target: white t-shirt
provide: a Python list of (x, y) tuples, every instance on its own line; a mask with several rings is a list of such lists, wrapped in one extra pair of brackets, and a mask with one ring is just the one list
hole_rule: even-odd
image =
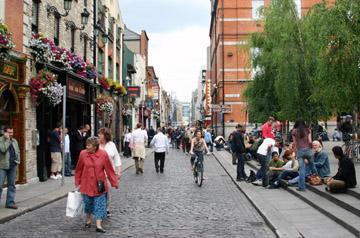
[(142, 143), (143, 143), (143, 145), (148, 138), (147, 133), (146, 131), (139, 128), (135, 130), (134, 130), (131, 136), (131, 140), (133, 141), (133, 144)]
[(106, 151), (109, 157), (114, 169), (117, 167), (121, 166), (122, 163), (121, 160), (120, 156), (118, 152), (115, 144), (111, 141), (110, 141), (106, 143), (104, 147), (100, 146), (100, 148)]
[(126, 142), (130, 142), (131, 138), (131, 133), (128, 132), (127, 134), (126, 132), (124, 140)]
[(155, 152), (160, 153), (165, 152), (169, 150), (169, 144), (168, 139), (162, 132), (158, 132), (154, 137), (151, 142), (150, 145), (155, 147)]
[[(267, 156), (270, 150), (269, 149), (270, 147), (274, 147), (275, 143), (275, 140), (271, 138), (266, 138), (259, 147), (257, 151), (257, 153), (262, 155)], [(278, 149), (277, 152), (279, 152)], [(271, 150), (272, 152), (272, 149)]]
[(69, 153), (70, 151), (70, 139), (68, 134), (66, 134), (65, 137), (64, 143), (65, 141), (64, 146), (64, 151), (65, 153)]

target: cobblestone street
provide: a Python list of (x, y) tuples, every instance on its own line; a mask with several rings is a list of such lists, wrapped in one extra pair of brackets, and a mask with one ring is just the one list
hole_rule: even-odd
[(104, 222), (104, 227), (108, 232), (104, 235), (100, 235), (95, 232), (95, 228), (84, 229), (84, 218), (66, 218), (65, 213), (66, 198), (24, 215), (0, 226), (0, 237), (95, 237), (100, 236), (115, 237), (274, 237), (273, 233), (267, 226), (262, 218), (233, 183), (226, 173), (212, 156), (205, 158), (205, 174), (207, 178), (200, 189), (194, 182), (191, 175), (189, 162), (185, 155), (176, 150), (171, 150), (166, 161), (164, 174), (156, 174), (153, 163), (153, 154), (147, 158), (145, 165), (145, 171), (143, 175), (136, 175), (133, 166), (122, 175), (120, 189), (113, 191), (111, 207), (113, 214), (111, 218)]

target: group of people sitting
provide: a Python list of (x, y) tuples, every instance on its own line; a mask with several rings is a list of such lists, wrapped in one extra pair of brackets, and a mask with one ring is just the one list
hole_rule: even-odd
[[(326, 185), (326, 190), (333, 193), (343, 193), (349, 188), (354, 188), (356, 185), (356, 177), (354, 164), (343, 152), (342, 148), (338, 146), (332, 147), (332, 152), (337, 160), (339, 160), (339, 167), (337, 173), (333, 176), (331, 176), (329, 157), (323, 149), (322, 143), (316, 140), (312, 142), (312, 154), (306, 155), (302, 158), (305, 168), (305, 181), (313, 183), (313, 179), (318, 180), (314, 185), (318, 185), (322, 183)], [(275, 188), (291, 186), (295, 186), (299, 184), (300, 176), (300, 164), (295, 151), (294, 144), (290, 144), (285, 150), (281, 157), (279, 151), (276, 147), (277, 141), (274, 146), (269, 146), (265, 139), (259, 147), (257, 154), (260, 157), (261, 151), (270, 148), (269, 155), (271, 152), (271, 159), (265, 166), (261, 163), (261, 168), (257, 173), (252, 183), (255, 185), (261, 185), (268, 188)], [(264, 160), (260, 158), (260, 162), (267, 161), (265, 157)]]

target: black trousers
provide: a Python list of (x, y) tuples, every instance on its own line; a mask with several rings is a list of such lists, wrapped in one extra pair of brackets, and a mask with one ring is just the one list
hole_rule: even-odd
[(154, 153), (154, 157), (155, 167), (156, 171), (159, 171), (159, 160), (160, 162), (160, 172), (163, 172), (164, 168), (165, 158), (165, 152), (156, 152)]

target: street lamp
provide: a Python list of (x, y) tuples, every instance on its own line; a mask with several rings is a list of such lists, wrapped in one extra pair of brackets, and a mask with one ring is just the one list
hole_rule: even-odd
[(89, 16), (90, 16), (90, 14), (85, 7), (83, 11), (81, 14), (81, 23), (83, 26), (87, 25)]
[(54, 6), (47, 4), (47, 11), (49, 17), (52, 13), (55, 17), (56, 16), (66, 17), (69, 13), (69, 12), (71, 9), (72, 4), (72, 0), (64, 0), (64, 8), (65, 12), (64, 14), (60, 14), (57, 8)]
[(70, 29), (75, 30), (81, 30), (81, 31), (85, 29), (85, 25), (87, 25), (89, 16), (90, 14), (85, 7), (83, 11), (81, 14), (81, 21), (82, 27), (75, 26), (77, 25), (72, 21), (67, 21), (65, 22), (66, 28), (66, 30)]

